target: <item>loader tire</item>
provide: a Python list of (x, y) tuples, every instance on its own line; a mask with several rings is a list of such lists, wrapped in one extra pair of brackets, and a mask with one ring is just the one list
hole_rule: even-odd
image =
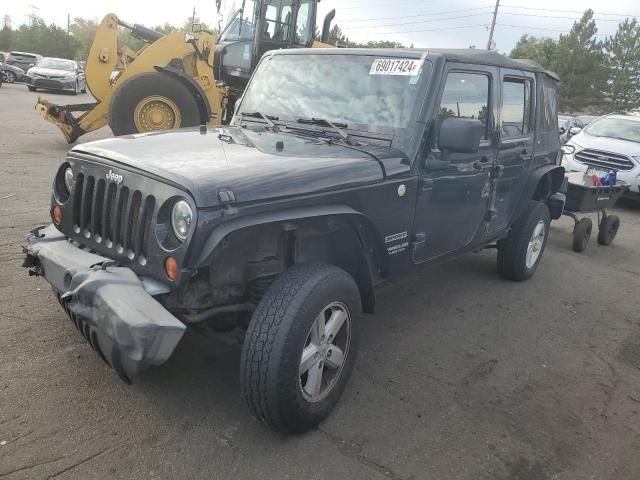
[(111, 101), (109, 115), (109, 124), (115, 136), (151, 131), (193, 126), (199, 125), (200, 116), (197, 101), (187, 87), (178, 80), (165, 74), (156, 72), (150, 72), (137, 75), (127, 80), (116, 90)]

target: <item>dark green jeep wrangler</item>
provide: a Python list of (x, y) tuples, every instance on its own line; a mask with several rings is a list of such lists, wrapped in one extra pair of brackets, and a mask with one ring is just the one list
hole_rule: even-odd
[(498, 273), (515, 281), (531, 278), (542, 258), (551, 220), (561, 214), (565, 197), (558, 192), (565, 172), (559, 165), (556, 76), (533, 62), (512, 60), (496, 53), (473, 50), (376, 50), (316, 49), (267, 52), (261, 61), (229, 125), (215, 130), (189, 129), (114, 138), (76, 146), (68, 154), (54, 179), (51, 206), (52, 225), (34, 230), (28, 241), (25, 264), (32, 274), (45, 276), (66, 312), (92, 347), (126, 382), (150, 365), (160, 365), (169, 358), (188, 326), (220, 332), (239, 329), (245, 331), (240, 370), (241, 392), (251, 411), (262, 421), (279, 430), (303, 431), (314, 427), (337, 403), (354, 364), (361, 314), (375, 311), (377, 289), (427, 264), (434, 265), (470, 251), (496, 246)]

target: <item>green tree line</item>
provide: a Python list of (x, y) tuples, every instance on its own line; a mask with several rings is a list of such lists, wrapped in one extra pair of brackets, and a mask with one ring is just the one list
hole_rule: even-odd
[[(47, 25), (42, 19), (35, 18), (29, 25), (22, 25), (16, 29), (4, 28), (0, 31), (0, 51), (20, 51), (36, 53), (47, 56), (73, 59), (81, 61), (86, 59), (94, 37), (99, 25), (99, 21), (77, 17), (69, 26), (69, 34), (66, 29), (52, 24)], [(144, 46), (144, 41), (136, 37), (126, 28), (119, 28), (118, 37), (119, 45), (126, 45), (135, 51)], [(151, 28), (166, 34), (179, 30), (192, 31), (192, 19), (188, 18), (180, 27), (167, 23)], [(204, 30), (210, 30), (206, 24), (201, 23), (200, 28)], [(200, 22), (197, 17), (194, 22)]]
[(539, 38), (526, 34), (521, 37), (509, 56), (513, 58), (526, 58), (535, 60), (546, 68), (555, 72), (560, 78), (560, 106), (562, 111), (569, 112), (590, 111), (594, 113), (603, 113), (615, 111), (624, 112), (640, 108), (640, 25), (636, 19), (627, 19), (619, 24), (616, 33), (602, 40), (597, 39), (597, 28), (593, 10), (585, 10), (581, 19), (575, 23), (569, 33), (561, 35), (558, 40), (547, 38)]

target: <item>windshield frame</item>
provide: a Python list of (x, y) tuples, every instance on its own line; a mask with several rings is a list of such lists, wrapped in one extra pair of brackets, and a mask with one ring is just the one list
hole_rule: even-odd
[(593, 128), (602, 122), (611, 121), (616, 122), (627, 122), (637, 124), (640, 130), (640, 120), (635, 120), (624, 118), (617, 118), (609, 116), (605, 116), (596, 119), (584, 127), (583, 130), (585, 133), (591, 137), (598, 138), (608, 138), (617, 140), (621, 140), (630, 142), (640, 144), (640, 137), (639, 135), (638, 140), (627, 138), (620, 136), (594, 135), (591, 131)]
[[(372, 129), (370, 124), (360, 124), (349, 120), (347, 127), (342, 130), (346, 133), (359, 139), (367, 140), (367, 138), (385, 141), (402, 150), (411, 158), (414, 153), (413, 141), (419, 127), (417, 120), (423, 116), (426, 98), (426, 93), (433, 78), (436, 66), (426, 53), (421, 51), (399, 51), (395, 53), (391, 51), (363, 51), (355, 53), (343, 50), (316, 52), (301, 49), (299, 50), (283, 50), (268, 52), (262, 57), (241, 97), (238, 101), (234, 116), (230, 124), (234, 126), (242, 126), (243, 122), (241, 116), (246, 94), (251, 91), (252, 86), (262, 67), (264, 62), (268, 62), (277, 56), (288, 55), (309, 55), (327, 56), (336, 55), (368, 57), (372, 60), (385, 57), (392, 58), (423, 59), (423, 71), (416, 85), (417, 93), (406, 127), (398, 127), (376, 126)], [(296, 130), (307, 130), (311, 132), (325, 132), (335, 136), (335, 132), (329, 126), (313, 125), (297, 122), (297, 118), (282, 117), (282, 112), (265, 111), (264, 114), (279, 117), (274, 123)], [(327, 118), (327, 120), (339, 123), (344, 121), (336, 118)], [(257, 117), (250, 120), (262, 124), (266, 123)], [(302, 112), (298, 117), (303, 117)], [(250, 107), (247, 111), (251, 111)]]
[[(247, 11), (246, 6), (248, 1), (252, 6), (251, 19), (246, 20), (247, 26), (251, 24), (251, 32), (254, 32), (256, 20), (255, 15), (256, 6), (261, 0), (242, 0), (240, 7), (234, 10), (222, 31), (219, 33), (219, 42), (236, 41), (245, 41), (252, 40), (254, 33), (252, 33), (250, 37), (243, 37), (242, 34), (245, 12)], [(233, 37), (227, 38), (225, 37), (230, 30), (237, 22), (238, 24), (238, 35)]]

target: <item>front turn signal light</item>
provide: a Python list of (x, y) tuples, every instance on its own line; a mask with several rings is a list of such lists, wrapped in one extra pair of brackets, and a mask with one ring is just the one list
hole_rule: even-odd
[(62, 211), (60, 207), (56, 205), (52, 210), (52, 215), (54, 222), (56, 225), (60, 225), (62, 222)]
[(176, 260), (172, 257), (167, 257), (165, 261), (165, 272), (167, 276), (170, 280), (174, 280), (177, 278), (178, 274), (178, 266)]

